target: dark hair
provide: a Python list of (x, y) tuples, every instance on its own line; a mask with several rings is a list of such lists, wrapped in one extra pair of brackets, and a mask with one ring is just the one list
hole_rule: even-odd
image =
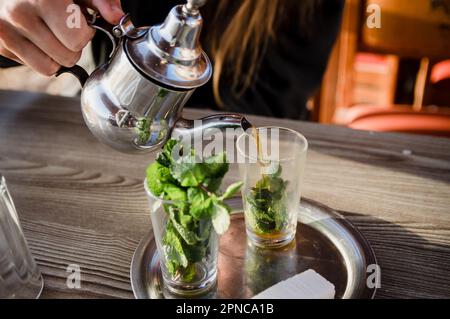
[(310, 36), (309, 31), (315, 15), (322, 5), (323, 0), (215, 0), (219, 5), (215, 7), (216, 14), (212, 24), (214, 29), (210, 37), (211, 51), (215, 65), (215, 71), (213, 79), (214, 96), (218, 105), (223, 106), (220, 94), (220, 83), (225, 68), (231, 67), (230, 73), (232, 80), (232, 92), (237, 96), (242, 95), (251, 85), (255, 74), (258, 70), (265, 51), (270, 40), (276, 40), (276, 30), (283, 19), (295, 19), (298, 23), (298, 27), (305, 36)]

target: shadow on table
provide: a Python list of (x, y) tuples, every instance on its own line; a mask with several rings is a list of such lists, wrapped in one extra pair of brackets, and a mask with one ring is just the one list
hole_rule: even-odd
[[(425, 140), (423, 145), (419, 151), (417, 145), (407, 146), (402, 147), (398, 144), (387, 145), (381, 141), (374, 140), (362, 141), (350, 141), (344, 144), (329, 140), (324, 146), (321, 141), (312, 139), (310, 144), (312, 149), (316, 152), (368, 165), (381, 167), (387, 169), (425, 178), (444, 182), (450, 184), (450, 138), (449, 143), (439, 150), (440, 154), (438, 154), (435, 148), (433, 153), (427, 153), (427, 145)], [(388, 137), (387, 132), (384, 139)], [(441, 138), (440, 141), (446, 141)]]
[[(422, 229), (413, 225), (414, 232), (398, 224), (370, 216), (344, 211), (338, 211), (354, 224), (367, 239), (373, 248), (378, 264), (381, 268), (381, 288), (377, 290), (376, 298), (450, 298), (450, 283), (448, 279), (450, 275), (450, 269), (448, 265), (450, 258), (450, 246), (436, 242), (432, 242), (421, 237), (418, 233), (429, 234), (430, 230), (425, 225)], [(445, 230), (441, 232), (443, 238)], [(436, 235), (436, 229), (433, 230)]]

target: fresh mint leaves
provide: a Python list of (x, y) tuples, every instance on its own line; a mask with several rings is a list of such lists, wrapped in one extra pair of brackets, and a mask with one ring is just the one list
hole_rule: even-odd
[(218, 234), (224, 234), (228, 229), (230, 224), (229, 209), (228, 207), (221, 203), (217, 202), (213, 204), (212, 217), (212, 221), (214, 228)]
[(260, 234), (271, 234), (282, 231), (288, 222), (288, 217), (285, 198), (286, 194), (287, 181), (284, 181), (281, 177), (282, 169), (280, 164), (274, 174), (265, 175), (259, 180), (246, 197), (246, 199), (250, 209), (247, 215), (248, 223), (255, 233)]
[(173, 177), (177, 179), (181, 186), (186, 187), (196, 187), (200, 185), (205, 179), (208, 172), (206, 167), (202, 164), (197, 163), (195, 156), (191, 155), (192, 156), (182, 157), (175, 162), (171, 166), (171, 170)]
[(186, 282), (190, 282), (195, 279), (196, 270), (195, 263), (202, 261), (211, 253), (210, 235), (213, 230), (219, 235), (226, 232), (230, 224), (230, 214), (231, 210), (223, 201), (237, 194), (242, 186), (241, 182), (230, 185), (222, 195), (218, 193), (223, 178), (229, 169), (225, 153), (221, 153), (206, 159), (200, 163), (196, 160), (195, 151), (182, 148), (181, 144), (174, 140), (169, 140), (157, 157), (156, 161), (149, 166), (146, 171), (148, 188), (156, 196), (174, 203), (164, 205), (164, 209), (169, 218), (163, 237), (163, 246), (167, 269), (174, 278), (181, 278)]

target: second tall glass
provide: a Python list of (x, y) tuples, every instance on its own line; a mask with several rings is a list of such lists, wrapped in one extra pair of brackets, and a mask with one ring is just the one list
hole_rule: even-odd
[(306, 138), (298, 132), (286, 128), (274, 127), (262, 127), (254, 130), (252, 134), (245, 133), (238, 138), (237, 144), (240, 175), (244, 185), (242, 189), (243, 204), (244, 208), (247, 234), (250, 240), (257, 246), (271, 248), (281, 247), (290, 243), (295, 237), (301, 193), (301, 189), (308, 146)]

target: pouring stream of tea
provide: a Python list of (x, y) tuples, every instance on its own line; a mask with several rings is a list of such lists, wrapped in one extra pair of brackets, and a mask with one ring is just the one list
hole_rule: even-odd
[(257, 150), (257, 161), (260, 167), (265, 167), (270, 165), (270, 161), (265, 161), (263, 158), (262, 149), (259, 132), (257, 128), (253, 126), (252, 129), (252, 134), (256, 144)]

